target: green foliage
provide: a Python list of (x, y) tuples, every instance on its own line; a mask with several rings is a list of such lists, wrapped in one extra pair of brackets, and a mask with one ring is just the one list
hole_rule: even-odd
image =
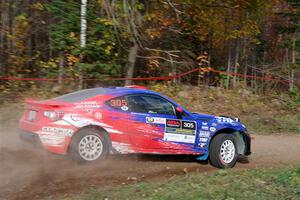
[(49, 25), (50, 31), (50, 36), (52, 40), (52, 48), (60, 51), (65, 49), (69, 46), (74, 46), (78, 48), (79, 42), (76, 37), (71, 37), (69, 33), (79, 33), (80, 29), (80, 5), (78, 1), (68, 1), (58, 0), (54, 0), (47, 5), (47, 10), (51, 13), (54, 18), (53, 20), (57, 22)]
[[(82, 49), (80, 47), (80, 3), (77, 1), (72, 1), (54, 0), (47, 6), (48, 10), (55, 18), (58, 23), (52, 24), (50, 26), (50, 34), (52, 41), (53, 49), (64, 52), (68, 62), (68, 66), (73, 68), (74, 74), (81, 72), (86, 74), (87, 78), (92, 77), (100, 77), (100, 75), (111, 74), (115, 75), (120, 72), (118, 62), (120, 58), (116, 46), (116, 37), (112, 27), (112, 22), (98, 15), (100, 8), (97, 1), (89, 1), (87, 11), (88, 9), (87, 16), (88, 27), (87, 34), (87, 43), (86, 48)], [(84, 62), (80, 61), (80, 57), (83, 57)]]

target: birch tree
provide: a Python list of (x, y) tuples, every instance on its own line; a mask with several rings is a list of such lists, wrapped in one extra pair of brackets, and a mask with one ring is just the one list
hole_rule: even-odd
[[(81, 0), (81, 11), (80, 18), (81, 22), (80, 37), (80, 46), (82, 50), (85, 49), (86, 45), (86, 41), (87, 35), (86, 36), (87, 26), (87, 21), (86, 17), (87, 7), (87, 0)], [(80, 69), (79, 72), (80, 73), (79, 78), (79, 89), (82, 89), (83, 85), (84, 72)], [(81, 52), (80, 58), (81, 62), (84, 62), (84, 56)]]

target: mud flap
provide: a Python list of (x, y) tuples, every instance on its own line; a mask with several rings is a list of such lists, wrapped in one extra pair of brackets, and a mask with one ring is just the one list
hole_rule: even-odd
[(197, 160), (207, 160), (208, 156), (208, 153), (206, 153), (202, 155), (197, 158)]

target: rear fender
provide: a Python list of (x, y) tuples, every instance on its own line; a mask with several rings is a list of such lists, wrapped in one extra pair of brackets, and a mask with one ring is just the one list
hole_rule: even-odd
[[(71, 140), (70, 144), (73, 141), (75, 135), (77, 135), (79, 131), (81, 131), (88, 128), (92, 128), (100, 132), (105, 139), (109, 146), (109, 150), (111, 151), (113, 150), (112, 146), (112, 142), (108, 132), (102, 127), (101, 126), (93, 125), (88, 125), (83, 127), (82, 127), (76, 131), (73, 135), (71, 139)], [(70, 145), (68, 147), (68, 153), (70, 149)]]

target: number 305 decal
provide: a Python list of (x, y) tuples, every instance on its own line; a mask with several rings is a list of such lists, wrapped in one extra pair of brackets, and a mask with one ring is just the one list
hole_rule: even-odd
[(195, 122), (187, 121), (182, 121), (183, 128), (182, 126), (183, 129), (188, 129), (195, 130), (196, 127)]

